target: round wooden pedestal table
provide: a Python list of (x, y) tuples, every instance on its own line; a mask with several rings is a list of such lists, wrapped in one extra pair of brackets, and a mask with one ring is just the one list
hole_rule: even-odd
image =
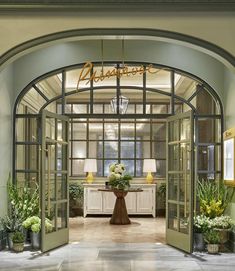
[(125, 201), (125, 197), (128, 193), (129, 192), (141, 192), (144, 190), (140, 189), (131, 189), (127, 190), (109, 189), (97, 189), (100, 191), (108, 192), (112, 192), (115, 194), (116, 198), (116, 200), (112, 216), (110, 220), (110, 224), (120, 225), (124, 225), (131, 224), (131, 222), (128, 215), (126, 206)]

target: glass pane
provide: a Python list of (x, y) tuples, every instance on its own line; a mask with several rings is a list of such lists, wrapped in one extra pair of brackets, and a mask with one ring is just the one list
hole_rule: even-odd
[(172, 203), (168, 203), (168, 228), (173, 230), (177, 231), (178, 227), (177, 209), (177, 205)]
[(196, 89), (196, 81), (187, 76), (184, 76), (180, 74), (176, 73), (175, 74), (175, 83), (174, 81), (175, 87), (175, 93), (176, 95), (181, 97), (185, 99), (187, 99), (193, 95), (195, 93)]
[(153, 142), (152, 144), (153, 158), (164, 159), (166, 158), (166, 142)]
[(118, 141), (112, 141), (110, 142), (104, 142), (104, 158), (118, 158)]
[(189, 118), (184, 118), (186, 119), (181, 120), (180, 124), (181, 123), (180, 137), (180, 140), (190, 140), (191, 138), (191, 122)]
[(169, 151), (168, 155), (169, 163), (169, 170), (171, 171), (175, 171), (179, 170), (179, 161), (180, 157), (179, 146), (178, 144), (176, 145), (169, 145), (168, 151)]
[(158, 177), (165, 178), (166, 176), (166, 160), (156, 160), (156, 166), (157, 170), (156, 175)]
[(177, 195), (178, 193), (178, 189), (179, 175), (177, 174), (169, 174), (168, 185), (168, 198), (169, 200), (173, 200), (177, 201), (178, 197)]
[(102, 147), (103, 143), (102, 142), (90, 141), (89, 142), (89, 157), (91, 158), (95, 158), (97, 157), (102, 158), (103, 156), (103, 152)]
[(104, 138), (107, 140), (117, 140), (118, 138), (118, 124), (114, 123), (105, 123), (104, 126)]
[[(67, 92), (75, 90), (77, 88), (78, 80), (81, 74), (82, 75), (86, 75), (84, 74), (88, 71), (88, 67), (84, 69), (84, 71), (82, 74), (82, 69), (84, 67), (79, 68), (67, 71), (66, 74), (65, 91)], [(86, 77), (82, 76), (81, 78), (83, 79), (84, 77), (84, 80), (80, 80), (79, 83), (79, 89), (86, 88), (88, 88), (90, 85), (89, 79), (89, 73)]]
[[(104, 104), (109, 107), (109, 111), (105, 113), (111, 113), (109, 114), (116, 113), (112, 110), (111, 105), (111, 100), (117, 95), (116, 93), (116, 89), (97, 89), (99, 90), (94, 90), (93, 95), (93, 101), (95, 104), (99, 104), (99, 107), (102, 108), (103, 108), (103, 104)], [(96, 110), (97, 112), (98, 105), (96, 105)]]
[(67, 199), (67, 175), (63, 174), (61, 175), (63, 176), (61, 176), (57, 174), (57, 199), (60, 200)]
[(143, 105), (141, 104), (136, 104), (136, 114), (143, 114)]
[(52, 231), (51, 228), (49, 232), (46, 229), (46, 234), (48, 233), (56, 231), (56, 204), (51, 203), (49, 207), (46, 203), (46, 207), (45, 212), (46, 218), (50, 219), (50, 221), (52, 225)]
[(23, 187), (22, 188), (26, 185), (27, 185), (32, 188), (36, 188), (37, 185), (35, 184), (39, 184), (39, 174), (37, 173), (18, 173), (18, 172), (16, 173), (17, 187), (21, 188), (19, 187)]
[(179, 120), (175, 120), (177, 121), (173, 121), (169, 122), (169, 142), (174, 141), (179, 141)]
[[(123, 86), (137, 86), (142, 87), (143, 85), (143, 74), (142, 72), (138, 72), (136, 71), (140, 69), (140, 66), (132, 66), (128, 64), (128, 72), (131, 72), (128, 74), (124, 74), (124, 75), (120, 77), (120, 85)], [(133, 74), (131, 73), (132, 71), (133, 73)]]
[(93, 104), (93, 113), (96, 114), (100, 114), (104, 113), (103, 109), (104, 111), (103, 104), (100, 104), (96, 103), (98, 104)]
[(71, 114), (72, 112), (72, 104), (65, 104), (65, 109), (64, 107), (65, 113)]
[(57, 139), (58, 141), (62, 141), (66, 142), (68, 141), (67, 134), (67, 122), (65, 121), (61, 121), (59, 120), (55, 123), (57, 123)]
[[(106, 66), (96, 65), (93, 69), (93, 74), (96, 78), (93, 81), (93, 85), (96, 86), (116, 86), (117, 82), (116, 76), (113, 72), (112, 74), (113, 69), (115, 69), (115, 64), (111, 66)], [(102, 75), (108, 75), (104, 78), (102, 78)]]
[(215, 114), (216, 104), (213, 98), (208, 91), (205, 91), (201, 90), (203, 91), (199, 91), (196, 97), (197, 97), (197, 114)]
[(51, 99), (59, 95), (61, 95), (62, 89), (62, 82), (61, 77), (62, 79), (62, 75), (61, 73), (59, 74), (53, 75), (44, 79), (38, 83), (36, 85), (45, 96), (49, 99)]
[(38, 138), (37, 129), (37, 119), (35, 118), (17, 118), (16, 121), (16, 141), (23, 141), (36, 142)]
[(67, 228), (68, 224), (67, 226), (67, 202), (63, 203), (59, 203), (58, 205), (57, 214), (57, 227), (58, 231), (60, 229)]
[(85, 141), (81, 141), (77, 142), (72, 142), (73, 153), (72, 151), (73, 158), (86, 158), (87, 154), (86, 156), (86, 150), (87, 142)]
[(140, 142), (140, 144), (139, 144), (141, 148), (138, 148), (136, 149), (140, 151), (137, 152), (137, 157), (140, 158), (151, 158), (150, 146), (150, 142), (146, 141), (148, 142)]
[(36, 145), (17, 145), (16, 149), (17, 155), (16, 165), (16, 169), (25, 169), (38, 170), (38, 154), (37, 149), (38, 151), (38, 146)]
[(50, 202), (47, 200), (50, 199), (50, 201), (55, 200), (56, 198), (56, 189), (55, 191), (56, 185), (56, 175), (54, 174), (50, 174), (46, 173), (45, 176), (45, 201), (47, 201), (47, 204), (46, 204), (49, 209)]
[(180, 211), (179, 209), (180, 214), (179, 225), (180, 227), (179, 231), (183, 233), (188, 234), (189, 232), (189, 223), (188, 210), (187, 205), (180, 205)]
[(151, 71), (151, 73), (149, 72), (146, 73), (146, 86), (152, 88), (159, 89), (165, 91), (169, 93), (171, 90), (171, 79), (170, 81), (171, 76), (170, 72), (160, 68), (152, 68)]
[(97, 160), (97, 172), (96, 176), (100, 177), (103, 176), (103, 160)]
[(89, 123), (89, 139), (92, 140), (96, 140), (100, 139), (99, 140), (103, 139), (103, 123)]
[(55, 140), (55, 119), (53, 118), (46, 118), (45, 136), (46, 138)]
[(136, 160), (136, 177), (139, 177), (144, 175), (143, 172), (143, 160)]
[(72, 108), (72, 112), (76, 114), (84, 114), (88, 113), (88, 108), (87, 104), (73, 104)]
[(143, 122), (138, 122), (140, 121), (136, 122), (136, 140), (150, 140), (150, 125), (149, 121)]
[(152, 139), (155, 140), (159, 141), (166, 140), (166, 123), (154, 123), (153, 121), (152, 126)]
[(170, 109), (171, 97), (166, 95), (151, 91), (146, 91), (146, 109), (146, 114), (150, 114), (152, 113), (149, 106), (147, 106), (148, 105), (152, 105), (152, 112), (154, 107), (155, 114), (161, 114), (170, 113)]
[(82, 140), (80, 139), (86, 140), (87, 138), (87, 123), (74, 123), (72, 124), (73, 130), (73, 140)]
[(76, 176), (83, 176), (84, 178), (85, 174), (83, 168), (84, 170), (84, 160), (80, 159), (75, 159), (77, 160), (72, 160), (72, 174)]
[(207, 143), (220, 142), (221, 138), (220, 139), (221, 123), (219, 119), (208, 118), (204, 118), (202, 119), (198, 119), (198, 123), (197, 121), (198, 127), (198, 141), (201, 143)]
[(144, 157), (143, 154), (144, 156), (143, 149), (143, 144), (146, 142), (137, 141), (136, 144), (136, 158), (144, 158)]
[(122, 163), (126, 166), (126, 170), (125, 174), (131, 174), (129, 175), (134, 176), (134, 161), (132, 160), (121, 160), (121, 164)]
[(135, 156), (135, 143), (130, 141), (131, 142), (121, 142), (121, 158), (134, 158)]
[(121, 139), (130, 140), (132, 139), (133, 141), (135, 134), (135, 124), (133, 123), (122, 123), (120, 124), (121, 134)]

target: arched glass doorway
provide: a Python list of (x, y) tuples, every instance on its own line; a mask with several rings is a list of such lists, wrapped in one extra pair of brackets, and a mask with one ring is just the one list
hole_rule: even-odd
[[(156, 178), (166, 180), (166, 121), (168, 117), (180, 114), (191, 110), (193, 114), (194, 126), (193, 142), (195, 147), (195, 161), (192, 168), (195, 178), (206, 178), (213, 179), (220, 178), (221, 172), (221, 161), (220, 156), (222, 147), (221, 142), (222, 124), (222, 107), (219, 99), (215, 92), (204, 82), (184, 72), (164, 66), (146, 63), (126, 63), (124, 68), (121, 63), (104, 62), (106, 63), (94, 63), (89, 69), (83, 70), (84, 64), (62, 68), (35, 80), (23, 90), (17, 100), (15, 108), (14, 159), (13, 165), (14, 179), (17, 179), (19, 185), (26, 180), (30, 182), (39, 182), (41, 172), (40, 157), (40, 149), (42, 141), (41, 112), (45, 109), (51, 112), (69, 117), (69, 172), (70, 178), (84, 178), (83, 166), (85, 158), (96, 158), (98, 162), (97, 178), (107, 176), (108, 166), (112, 161), (125, 163), (130, 174), (137, 178), (143, 176), (143, 159), (154, 158), (157, 162)], [(129, 101), (125, 113), (121, 112), (120, 104), (122, 95)], [(54, 157), (55, 167), (60, 168), (61, 157)], [(118, 111), (111, 107), (111, 100), (116, 97)], [(125, 74), (116, 73), (111, 71), (124, 71), (125, 67), (129, 67)], [(84, 79), (80, 81), (78, 87), (78, 80), (83, 71)], [(102, 77), (102, 69), (104, 74), (108, 74), (107, 78)], [(53, 125), (48, 127), (52, 134)]]

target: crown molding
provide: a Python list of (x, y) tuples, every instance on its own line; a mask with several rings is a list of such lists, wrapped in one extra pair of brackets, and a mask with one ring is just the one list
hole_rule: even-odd
[(163, 11), (167, 12), (169, 11), (173, 12), (175, 11), (212, 12), (222, 12), (226, 11), (228, 12), (235, 11), (235, 0), (166, 0), (97, 0), (46, 0), (38, 0), (34, 1), (30, 0), (20, 0), (16, 1), (6, 0), (1, 0), (0, 7), (0, 11), (64, 11), (103, 11), (107, 10), (120, 11), (157, 11), (161, 12)]

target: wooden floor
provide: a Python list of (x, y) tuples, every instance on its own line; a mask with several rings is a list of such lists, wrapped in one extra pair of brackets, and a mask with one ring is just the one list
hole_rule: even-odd
[(132, 223), (129, 225), (110, 225), (109, 223), (110, 217), (76, 217), (74, 218), (70, 218), (70, 232), (69, 230), (70, 238), (70, 242), (105, 242), (128, 243), (165, 243), (165, 218), (137, 217), (130, 217)]

